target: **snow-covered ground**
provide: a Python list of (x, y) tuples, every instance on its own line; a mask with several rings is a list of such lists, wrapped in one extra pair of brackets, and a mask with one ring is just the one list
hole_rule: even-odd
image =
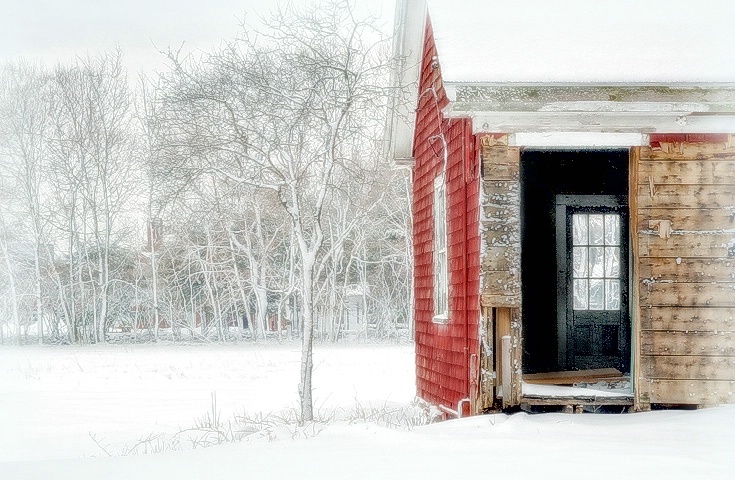
[(192, 427), (211, 413), (213, 392), (223, 421), (244, 414), (257, 419), (259, 414), (284, 415), (297, 407), (299, 348), (297, 344), (258, 346), (245, 344), (196, 346), (156, 345), (85, 347), (50, 347), (0, 348), (0, 479), (108, 479), (271, 478), (275, 479), (390, 478), (406, 479), (489, 478), (564, 478), (731, 479), (735, 471), (735, 407), (723, 407), (692, 411), (669, 411), (619, 415), (588, 414), (492, 415), (456, 420), (408, 429), (393, 429), (356, 419), (354, 412), (372, 403), (388, 410), (402, 406), (409, 410), (414, 396), (412, 346), (317, 346), (315, 353), (315, 396), (317, 406), (326, 417), (336, 410), (353, 413), (352, 421), (340, 420), (302, 430), (293, 425), (276, 425), (255, 433), (240, 442), (192, 450), (182, 443), (183, 450), (143, 455), (114, 456), (144, 438), (158, 434), (168, 442), (180, 432)]

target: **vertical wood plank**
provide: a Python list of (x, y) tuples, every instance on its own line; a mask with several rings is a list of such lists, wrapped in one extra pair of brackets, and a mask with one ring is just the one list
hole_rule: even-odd
[[(734, 402), (732, 393), (733, 371), (732, 322), (734, 279), (730, 265), (730, 248), (735, 242), (732, 230), (735, 206), (735, 180), (731, 174), (735, 165), (733, 137), (728, 134), (726, 142), (703, 138), (697, 140), (684, 136), (673, 143), (660, 141), (657, 149), (642, 148), (631, 151), (631, 231), (633, 239), (634, 287), (632, 309), (635, 343), (635, 407), (639, 410), (649, 408), (652, 403), (698, 405)], [(670, 221), (671, 232), (660, 232), (652, 223)]]
[[(495, 350), (497, 353), (495, 360), (495, 364), (496, 378), (499, 380), (503, 378), (505, 374), (503, 366), (504, 364), (504, 352), (502, 348), (502, 338), (505, 336), (511, 337), (511, 323), (510, 310), (507, 308), (494, 308), (496, 325), (495, 340)], [(503, 391), (504, 405), (506, 402), (506, 395), (509, 399), (509, 393)], [(509, 358), (507, 362), (511, 362)]]
[(493, 407), (495, 396), (495, 381), (492, 373), (497, 371), (495, 367), (495, 357), (498, 350), (494, 346), (494, 326), (493, 309), (488, 307), (482, 307), (482, 311), (480, 331), (481, 336), (480, 341), (480, 362), (481, 366), (480, 377), (480, 385), (479, 400), (476, 412), (480, 413), (485, 409)]
[[(507, 136), (488, 135), (480, 138), (480, 152), (483, 169), (482, 210), (485, 214), (482, 224), (483, 229), (482, 280), (481, 293), (482, 305), (494, 310), (495, 329), (492, 341), (494, 345), (494, 364), (496, 375), (496, 385), (504, 378), (508, 381), (503, 392), (503, 406), (512, 406), (520, 404), (522, 379), (521, 330), (520, 307), (521, 303), (520, 264), (520, 148), (507, 146)], [(509, 337), (508, 349), (505, 355), (502, 347), (502, 337)]]
[(503, 400), (502, 404), (504, 408), (514, 405), (512, 391), (512, 356), (511, 352), (512, 348), (512, 340), (510, 335), (504, 335), (501, 339), (502, 372), (501, 376), (502, 380)]
[[(631, 335), (633, 356), (632, 361), (632, 375), (634, 398), (634, 409), (638, 411), (650, 409), (650, 385), (643, 376), (641, 358), (641, 318), (639, 305), (640, 293), (639, 269), (640, 257), (638, 221), (638, 196), (639, 168), (643, 157), (648, 157), (648, 147), (632, 147), (630, 151), (629, 176), (629, 230), (631, 250), (630, 252), (631, 258), (630, 273), (631, 283), (629, 307), (632, 328)], [(645, 152), (641, 151), (645, 148)]]
[(512, 355), (511, 361), (512, 365), (512, 384), (511, 397), (512, 405), (520, 405), (522, 394), (522, 339), (521, 316), (521, 308), (510, 308), (511, 321)]

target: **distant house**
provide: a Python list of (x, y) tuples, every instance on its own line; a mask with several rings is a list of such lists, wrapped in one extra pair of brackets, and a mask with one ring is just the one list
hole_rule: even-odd
[[(735, 84), (691, 83), (487, 83), (482, 75), (493, 65), (475, 41), (463, 41), (471, 26), (442, 23), (425, 1), (403, 0), (397, 8), (397, 52), (403, 55), (403, 64), (395, 69), (396, 84), (410, 85), (396, 109), (391, 129), (391, 153), (396, 162), (412, 169), (416, 367), (418, 396), (454, 415), (473, 414), (495, 407), (560, 405), (570, 409), (615, 405), (643, 410), (656, 406), (735, 403)], [(493, 13), (463, 12), (469, 25), (476, 16)]]

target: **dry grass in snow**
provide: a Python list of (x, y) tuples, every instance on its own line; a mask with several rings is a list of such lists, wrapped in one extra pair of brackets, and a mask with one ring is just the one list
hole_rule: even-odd
[(315, 391), (320, 421), (299, 428), (296, 421), (296, 387), (298, 376), (298, 345), (127, 346), (0, 349), (0, 479), (212, 479), (223, 478), (304, 479), (430, 479), (496, 477), (582, 479), (632, 478), (653, 479), (730, 479), (735, 471), (735, 408), (731, 406), (692, 411), (665, 411), (618, 415), (591, 414), (489, 415), (431, 424), (432, 415), (414, 401), (413, 347), (409, 346), (320, 346), (315, 353)]

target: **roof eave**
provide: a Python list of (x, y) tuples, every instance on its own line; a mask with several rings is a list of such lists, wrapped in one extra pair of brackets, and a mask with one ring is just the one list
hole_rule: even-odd
[(415, 123), (415, 114), (418, 102), (418, 86), (423, 45), (427, 14), (426, 0), (398, 0), (396, 4), (394, 52), (395, 64), (391, 71), (391, 84), (393, 91), (391, 99), (390, 117), (387, 122), (386, 128), (388, 141), (386, 148), (386, 155), (398, 166), (406, 166), (411, 164), (410, 160), (413, 154), (413, 139)]
[(444, 112), (448, 118), (472, 118), (475, 133), (486, 132), (520, 133), (525, 132), (551, 132), (666, 133), (735, 133), (735, 83), (609, 83), (601, 84), (565, 83), (491, 83), (449, 82), (444, 85), (451, 93), (451, 100)]

